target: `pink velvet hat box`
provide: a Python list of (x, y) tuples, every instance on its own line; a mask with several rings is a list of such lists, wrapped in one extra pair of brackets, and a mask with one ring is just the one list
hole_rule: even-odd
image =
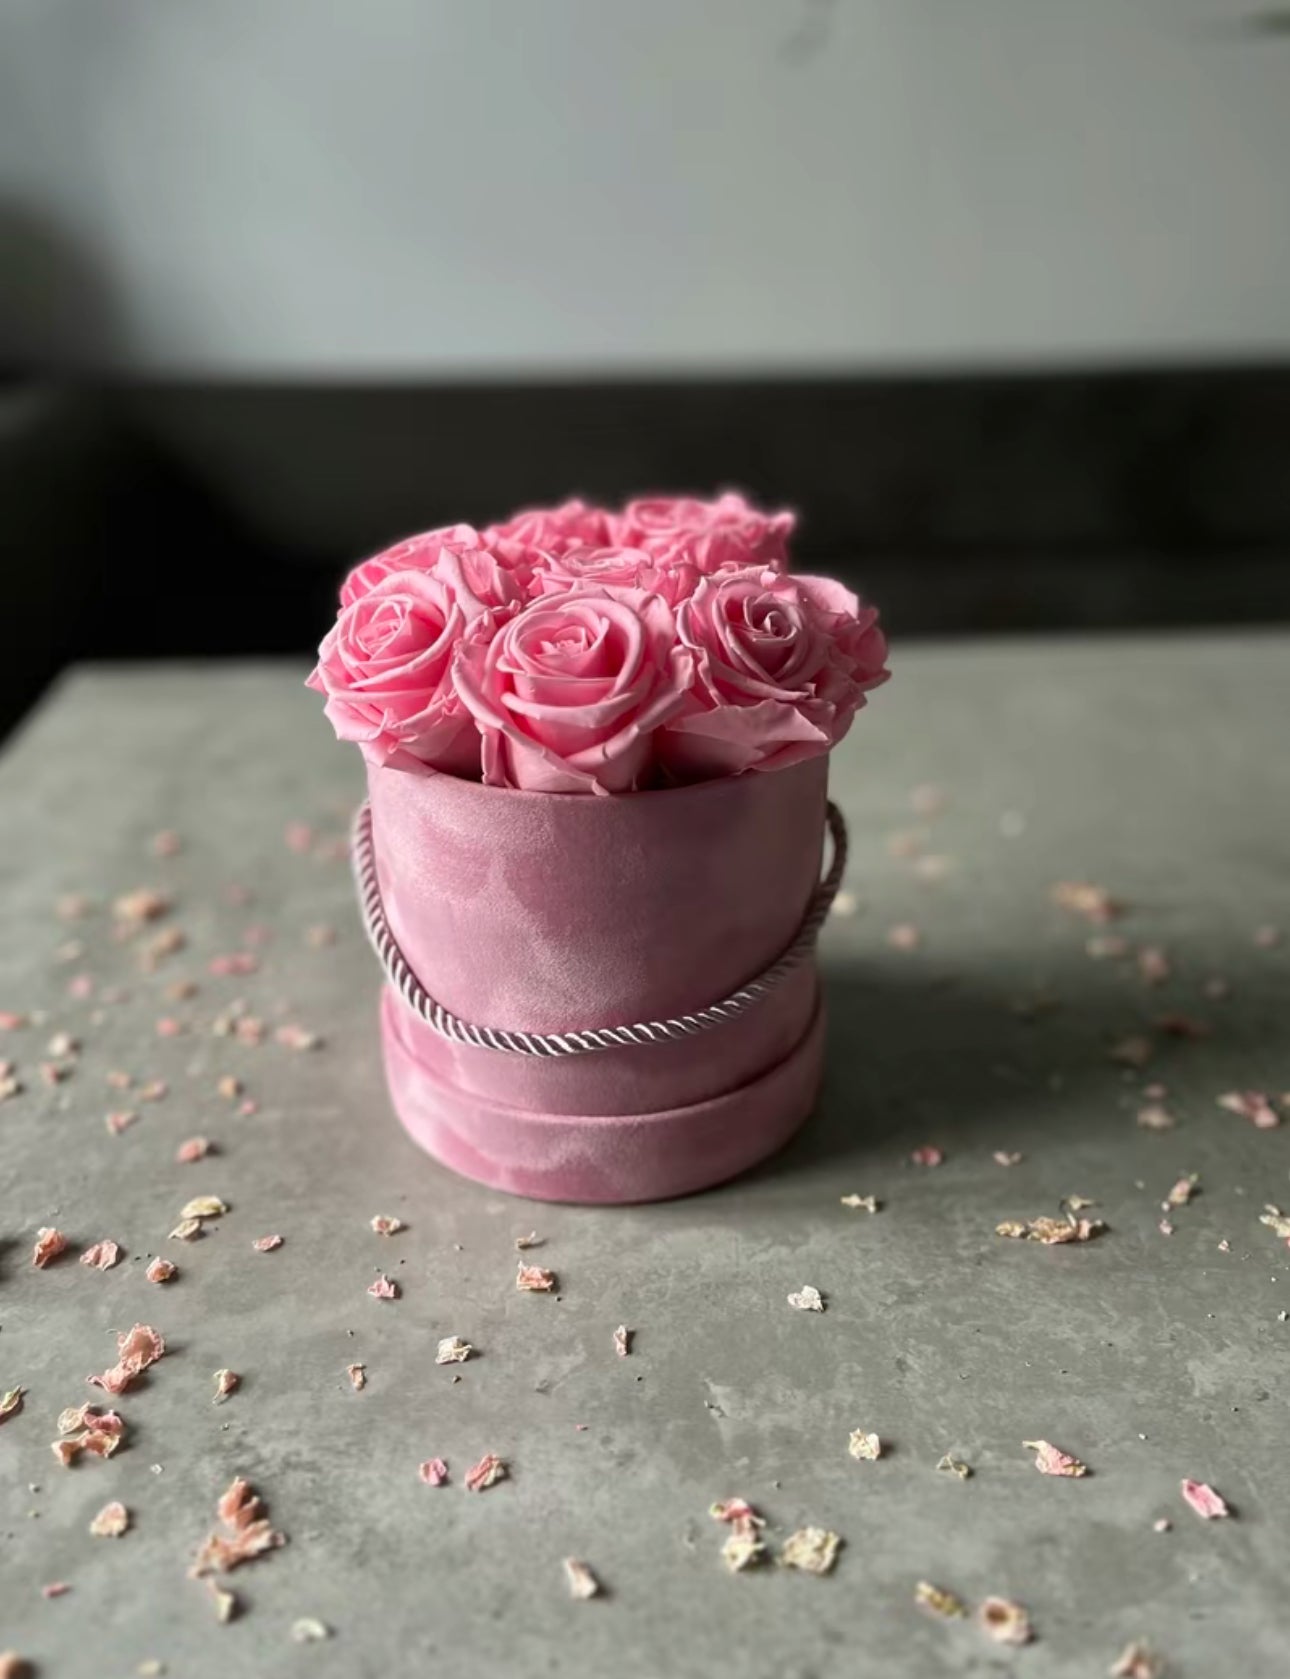
[(385, 1062), (394, 1109), (415, 1141), (452, 1170), (496, 1188), (532, 1198), (599, 1203), (646, 1201), (686, 1194), (724, 1181), (778, 1150), (806, 1119), (819, 1089), (824, 1041), (823, 1003), (811, 949), (743, 1009), (708, 1030), (686, 1029), (585, 1054), (517, 1053), (444, 1034), (415, 1005), (428, 994), (451, 1018), (519, 1036), (676, 1021), (728, 998), (776, 962), (824, 911), (819, 878), (826, 821), (827, 757), (820, 756), (788, 768), (658, 791), (582, 797), (492, 787), (442, 774), (369, 768), (370, 816), (360, 816), (355, 857), (368, 923), (388, 974), (380, 1008)]

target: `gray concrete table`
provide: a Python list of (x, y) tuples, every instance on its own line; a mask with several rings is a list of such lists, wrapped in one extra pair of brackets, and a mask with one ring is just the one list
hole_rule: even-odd
[[(896, 674), (837, 755), (833, 786), (852, 823), (854, 913), (832, 919), (823, 941), (832, 1029), (821, 1111), (782, 1157), (742, 1182), (671, 1205), (599, 1210), (522, 1203), (456, 1180), (412, 1148), (387, 1109), (374, 1026), (377, 974), (359, 933), (339, 844), (360, 777), (291, 667), (82, 670), (62, 683), (0, 761), (0, 1010), (44, 1016), (0, 1041), (24, 1089), (0, 1104), (0, 1388), (25, 1387), (23, 1409), (0, 1424), (0, 1641), (49, 1676), (254, 1673), (632, 1676), (1103, 1675), (1129, 1640), (1143, 1637), (1181, 1675), (1289, 1673), (1286, 1562), (1290, 1253), (1258, 1216), (1266, 1201), (1290, 1202), (1290, 1125), (1264, 1130), (1215, 1105), (1231, 1089), (1290, 1092), (1290, 946), (1255, 930), (1290, 923), (1290, 640), (1255, 636), (900, 649)], [(116, 1457), (60, 1469), (49, 1450), (59, 1412), (98, 1393), (84, 1384), (137, 1319), (165, 1333), (167, 1356), (118, 1402), (131, 1432)], [(186, 1569), (236, 1473), (249, 1476), (290, 1543), (230, 1576), (244, 1613), (225, 1626)], [(772, 1549), (807, 1522), (845, 1539), (832, 1576), (724, 1569), (710, 1502), (734, 1494), (763, 1511)], [(976, 1603), (998, 1593), (1026, 1605), (1037, 1640), (1015, 1651), (914, 1606), (920, 1578)], [(997, 1237), (997, 1222), (1054, 1213), (1074, 1194), (1092, 1198), (1109, 1231), (1089, 1244), (1049, 1247)], [(124, 1247), (115, 1270), (29, 1263), (40, 1225)], [(1131, 908), (1113, 929), (1091, 928), (1050, 901), (1057, 880), (1101, 882)], [(141, 885), (170, 894), (174, 911), (128, 943), (112, 936), (111, 899)], [(536, 1229), (559, 1298), (517, 1293), (515, 1236)], [(231, 1207), (197, 1243), (166, 1240), (182, 1204), (205, 1192)], [(1090, 1465), (1082, 1481), (1039, 1476), (1022, 1441), (1047, 1438)], [(1179, 1498), (1183, 1476), (1214, 1484), (1235, 1515), (1204, 1523)], [(463, 1471), (489, 1449), (507, 1460), (511, 1478), (477, 1497), (462, 1490)], [(572, 1602), (561, 1571), (566, 1555), (588, 1560), (606, 1586), (601, 1600)], [(259, 1046), (211, 1030), (237, 997), (267, 1026)], [(38, 1069), (58, 1031), (80, 1040), (69, 1078), (48, 1085)], [(123, 1539), (91, 1538), (90, 1518), (117, 1497), (133, 1512)], [(242, 948), (250, 928), (258, 972), (212, 975), (210, 959)], [(1135, 1123), (1156, 1081), (1177, 1127), (1157, 1132)], [(456, 1333), (479, 1349), (466, 1365), (435, 1367), (436, 1341)], [(148, 971), (139, 951), (170, 924), (187, 942)], [(1195, 1171), (1200, 1193), (1158, 1229), (1169, 1186)], [(887, 1446), (877, 1463), (848, 1457), (850, 1430), (876, 1430)], [(1121, 1067), (1107, 1050), (1131, 1035), (1150, 1040), (1147, 1066)], [(944, 790), (945, 811), (927, 821), (909, 803), (921, 782)], [(1164, 949), (1173, 975), (1148, 985), (1133, 952)], [(791, 1310), (785, 1296), (809, 1282), (825, 1293), (823, 1315)], [(305, 1053), (273, 1041), (285, 1021), (326, 1040)], [(175, 1163), (177, 1145), (200, 1133), (218, 1148), (198, 1164)], [(244, 1378), (226, 1404), (212, 1405), (212, 1372), (227, 1366)], [(402, 1298), (382, 1305), (364, 1292), (379, 1269), (398, 1280)], [(65, 925), (55, 901), (79, 891), (99, 907)], [(1096, 960), (1085, 949), (1101, 932), (1128, 940), (1128, 953)], [(293, 1623), (313, 1616), (331, 1629), (326, 1642), (293, 1642)], [(165, 1287), (143, 1276), (157, 1252), (181, 1267)], [(418, 1463), (447, 1459), (448, 1486), (421, 1485)], [(183, 836), (177, 856), (151, 854), (161, 829)], [(407, 1221), (394, 1238), (368, 1228), (381, 1212)], [(947, 1452), (973, 1466), (968, 1480), (935, 1467)], [(877, 1215), (840, 1204), (852, 1192), (880, 1198)], [(918, 949), (887, 942), (892, 926), (918, 929)], [(631, 1356), (614, 1356), (617, 1324), (635, 1330)], [(910, 1161), (923, 1144), (944, 1150), (937, 1168)], [(255, 1112), (218, 1092), (231, 1073)], [(138, 1112), (119, 1136), (104, 1115)]]

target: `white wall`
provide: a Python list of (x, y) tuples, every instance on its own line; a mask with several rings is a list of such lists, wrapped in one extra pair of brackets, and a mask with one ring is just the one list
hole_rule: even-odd
[(0, 190), (21, 240), (44, 246), (41, 273), (5, 257), (26, 324), (119, 366), (156, 370), (422, 373), (523, 368), (814, 367), (1202, 356), (1290, 349), (1290, 41), (1252, 36), (1235, 26), (1250, 0), (723, 0), (0, 0)]

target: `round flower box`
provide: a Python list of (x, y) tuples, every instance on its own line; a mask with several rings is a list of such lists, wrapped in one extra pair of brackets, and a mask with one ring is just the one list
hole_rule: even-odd
[[(697, 1190), (741, 1172), (781, 1146), (807, 1117), (817, 1092), (823, 1053), (823, 1007), (808, 936), (798, 957), (760, 993), (707, 1029), (679, 1023), (738, 992), (792, 948), (817, 898), (826, 816), (826, 759), (821, 756), (780, 772), (723, 779), (683, 788), (591, 798), (494, 788), (444, 775), (370, 769), (370, 830), (360, 829), (359, 856), (370, 858), (371, 901), (389, 934), (383, 955), (393, 979), (382, 997), (382, 1027), (387, 1074), (395, 1110), (413, 1138), (448, 1167), (495, 1187), (536, 1198), (591, 1202), (647, 1201)], [(577, 1053), (536, 1053), (456, 1039), (441, 1029), (445, 1013), (456, 1022), (528, 1039), (655, 1023), (661, 1029), (639, 1041)], [(428, 994), (439, 1007), (438, 1030), (409, 1001)], [(391, 957), (395, 945), (414, 980)]]

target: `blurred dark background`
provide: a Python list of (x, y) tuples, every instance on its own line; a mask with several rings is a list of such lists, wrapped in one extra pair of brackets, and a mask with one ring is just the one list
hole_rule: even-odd
[(801, 511), (797, 566), (842, 574), (883, 606), (893, 637), (1250, 623), (1290, 620), (1290, 13), (1218, 0), (654, 0), (644, 9), (591, 0), (374, 0), (348, 20), (292, 0), (216, 0), (202, 8), (16, 0), (0, 16), (0, 488), (4, 613), (0, 732), (68, 660), (308, 652), (328, 623), (345, 566), (406, 532), (460, 519), (484, 523), (527, 503), (733, 487)]

